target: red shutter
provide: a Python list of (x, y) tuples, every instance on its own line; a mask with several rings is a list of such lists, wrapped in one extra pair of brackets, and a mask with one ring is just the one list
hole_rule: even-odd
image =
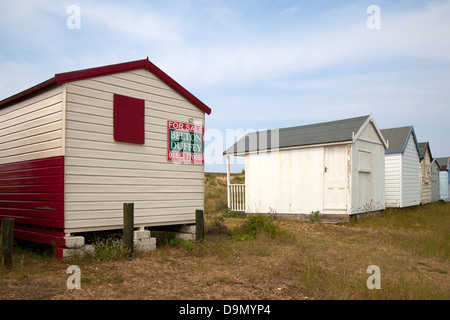
[(114, 94), (114, 140), (119, 141), (143, 144), (145, 143), (145, 100)]

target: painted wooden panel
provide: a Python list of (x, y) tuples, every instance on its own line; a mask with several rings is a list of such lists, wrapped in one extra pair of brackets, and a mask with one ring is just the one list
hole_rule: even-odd
[(323, 194), (324, 177), (323, 179), (324, 166), (323, 162), (324, 156), (324, 147), (317, 147), (275, 152), (255, 154), (250, 154), (245, 157), (246, 165), (245, 180), (246, 178), (246, 190), (245, 194), (246, 202), (246, 212), (253, 213), (277, 213), (284, 214), (295, 213), (308, 214), (315, 210), (323, 211)]
[[(385, 150), (378, 135), (370, 122), (360, 136), (354, 143), (352, 147), (352, 156), (351, 193), (351, 208), (350, 213), (353, 214), (373, 211), (384, 210), (386, 206), (385, 187), (386, 189), (385, 174)], [(363, 157), (360, 156), (362, 153)]]
[(115, 94), (113, 95), (114, 103), (113, 117), (114, 137), (115, 141), (129, 142), (142, 144), (145, 143), (145, 100)]
[(402, 199), (401, 206), (406, 207), (420, 204), (420, 167), (419, 156), (412, 136), (410, 136), (409, 140), (402, 157)]
[(16, 223), (58, 228), (64, 228), (64, 156), (0, 165), (0, 218), (11, 217), (16, 219)]
[(64, 151), (62, 147), (63, 109), (63, 87), (59, 86), (16, 104), (0, 110), (0, 164), (25, 161), (64, 155)]
[(440, 188), (439, 183), (440, 185), (439, 178), (439, 167), (435, 160), (434, 160), (431, 165), (431, 202), (434, 202), (439, 201), (440, 197)]
[(431, 176), (431, 158), (427, 148), (426, 151), (424, 158), (420, 161), (420, 203), (423, 204), (430, 203), (431, 201), (431, 187), (432, 189), (431, 183), (432, 185)]
[(449, 185), (448, 181), (449, 177), (448, 171), (441, 171), (439, 172), (440, 190), (440, 199), (444, 200), (445, 201), (449, 201)]
[(332, 146), (328, 147), (325, 147), (324, 162), (324, 202), (323, 213), (331, 214), (336, 213), (342, 214), (343, 213), (347, 213), (348, 195), (349, 186), (348, 183), (350, 160), (349, 151), (347, 146)]
[(386, 207), (401, 207), (401, 172), (402, 156), (400, 152), (395, 154), (385, 154), (385, 187)]
[[(66, 232), (74, 232), (122, 228), (122, 202), (135, 202), (135, 225), (145, 226), (187, 223), (195, 223), (195, 209), (203, 209), (204, 193), (203, 178), (204, 167), (200, 164), (177, 164), (167, 161), (167, 120), (187, 122), (189, 118), (204, 124), (204, 113), (149, 72), (142, 70), (137, 70), (128, 72), (69, 83), (67, 89), (66, 176)], [(145, 140), (143, 144), (114, 141), (113, 122), (113, 98), (114, 94), (145, 100)]]

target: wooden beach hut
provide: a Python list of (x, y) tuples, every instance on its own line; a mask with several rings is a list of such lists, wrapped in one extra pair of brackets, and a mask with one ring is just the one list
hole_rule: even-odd
[(429, 143), (427, 142), (419, 143), (420, 157), (420, 203), (425, 204), (430, 203), (432, 199), (431, 192), (432, 187), (431, 170), (432, 156)]
[(379, 211), (385, 209), (384, 154), (387, 145), (372, 116), (368, 115), (354, 118), (309, 125), (250, 133), (228, 148), (224, 153), (228, 161), (230, 156), (245, 156), (245, 185), (231, 185), (228, 179), (228, 198), (230, 210), (242, 211), (248, 214), (274, 214), (299, 219), (307, 219), (312, 212), (320, 212), (323, 221), (347, 221), (353, 215)]
[(123, 203), (134, 203), (134, 225), (141, 230), (151, 226), (195, 224), (195, 209), (203, 209), (204, 197), (204, 182), (203, 141), (205, 114), (210, 114), (211, 109), (147, 59), (58, 74), (46, 81), (6, 99), (0, 101), (0, 219), (7, 217), (15, 218), (15, 237), (22, 239), (56, 245), (58, 256), (65, 256), (68, 247), (81, 245), (76, 235), (86, 232), (123, 228)]
[(450, 157), (443, 157), (441, 158), (437, 158), (437, 160), (440, 166), (439, 176), (440, 186), (440, 199), (446, 201), (450, 201), (450, 173), (449, 175), (450, 167)]
[(385, 178), (386, 188), (386, 207), (406, 207), (420, 204), (420, 158), (421, 156), (416, 135), (412, 126), (384, 129), (380, 130), (384, 137), (389, 143), (389, 147), (386, 151), (385, 160), (385, 166), (386, 174)]

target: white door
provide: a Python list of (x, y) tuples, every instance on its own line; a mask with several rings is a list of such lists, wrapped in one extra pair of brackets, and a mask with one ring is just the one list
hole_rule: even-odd
[(323, 213), (330, 214), (343, 214), (347, 213), (347, 197), (348, 175), (347, 145), (341, 146), (325, 147), (324, 158), (324, 206)]

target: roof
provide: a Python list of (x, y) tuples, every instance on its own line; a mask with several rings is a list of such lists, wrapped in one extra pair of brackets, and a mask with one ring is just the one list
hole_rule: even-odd
[(3, 100), (0, 103), (0, 109), (25, 98), (56, 85), (86, 79), (107, 75), (139, 69), (144, 69), (151, 72), (193, 104), (208, 114), (211, 114), (211, 109), (155, 65), (149, 61), (148, 56), (146, 59), (134, 61), (111, 65), (87, 69), (63, 73), (57, 74), (52, 78), (28, 89)]
[[(280, 149), (301, 146), (306, 146), (329, 143), (347, 142), (352, 142), (355, 136), (367, 121), (372, 121), (372, 115), (358, 117), (335, 121), (278, 129), (248, 133), (233, 145), (224, 151), (224, 155), (234, 155), (257, 151), (262, 151), (274, 149)], [(277, 141), (272, 142), (273, 138), (278, 138)], [(384, 142), (380, 132), (380, 139)]]
[(442, 171), (447, 171), (448, 169), (449, 157), (443, 157), (441, 158), (436, 158), (437, 163), (439, 164), (441, 172)]
[(421, 156), (420, 155), (420, 160), (424, 159), (426, 152), (426, 150), (428, 150), (430, 157), (430, 159), (433, 159), (432, 156), (430, 147), (429, 142), (423, 142), (419, 143), (419, 148)]
[(382, 129), (381, 132), (385, 139), (385, 140), (389, 142), (389, 148), (385, 152), (386, 154), (397, 153), (403, 153), (405, 150), (410, 136), (414, 136), (413, 137), (419, 157), (420, 159), (421, 154), (415, 133), (413, 127), (414, 126), (407, 126), (405, 127), (392, 128), (386, 129)]

